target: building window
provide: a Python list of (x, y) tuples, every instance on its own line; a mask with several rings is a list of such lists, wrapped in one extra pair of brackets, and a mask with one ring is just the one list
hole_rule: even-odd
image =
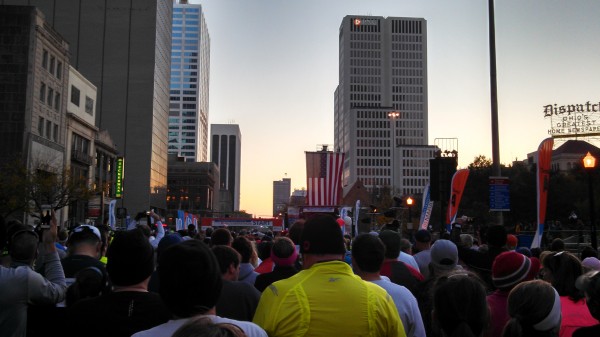
[(58, 61), (60, 62), (57, 62), (56, 75), (57, 78), (60, 79), (62, 78), (62, 62)]
[(52, 74), (54, 74), (55, 68), (55, 58), (56, 57), (52, 56), (50, 58), (50, 65), (48, 71)]
[(54, 106), (55, 110), (59, 111), (60, 109), (60, 103), (61, 95), (57, 92), (55, 95), (54, 102)]
[(80, 90), (74, 86), (72, 84), (71, 89), (71, 103), (75, 104), (76, 106), (80, 106)]
[(87, 96), (86, 95), (85, 110), (88, 114), (93, 115), (94, 104), (94, 100)]
[(38, 131), (39, 135), (43, 137), (44, 135), (44, 118), (40, 117), (39, 120), (38, 127)]
[(54, 90), (52, 88), (48, 88), (47, 104), (51, 107), (52, 107), (54, 100)]
[(55, 142), (58, 142), (58, 124), (54, 124), (54, 128), (53, 139)]
[(46, 86), (42, 81), (39, 94), (39, 98), (41, 102), (44, 102), (46, 98)]
[(52, 122), (49, 120), (47, 120), (46, 123), (46, 138), (51, 138), (52, 128)]
[(43, 53), (42, 66), (44, 69), (48, 69), (48, 52), (47, 50), (43, 50)]

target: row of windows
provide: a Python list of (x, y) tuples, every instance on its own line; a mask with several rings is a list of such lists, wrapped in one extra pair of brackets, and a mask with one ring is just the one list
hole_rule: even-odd
[(381, 41), (381, 34), (369, 34), (355, 33), (351, 33), (350, 36), (350, 40), (355, 41)]
[[(186, 26), (185, 29), (185, 31), (197, 31), (199, 30), (198, 27), (192, 26)], [(173, 32), (182, 32), (184, 30), (182, 26), (176, 26), (172, 27)]]
[(351, 58), (350, 61), (350, 65), (353, 66), (357, 66), (376, 67), (380, 67), (381, 65), (381, 60), (379, 59), (363, 59)]
[(198, 53), (196, 52), (181, 52), (173, 51), (171, 54), (172, 57), (181, 57), (182, 55), (185, 57), (194, 57), (198, 56)]
[(175, 63), (197, 63), (198, 61), (198, 59), (196, 58), (172, 58), (172, 62)]
[(350, 78), (350, 82), (354, 84), (359, 84), (363, 83), (368, 84), (381, 84), (381, 77), (363, 76), (351, 76)]
[(425, 169), (403, 169), (402, 172), (403, 172), (403, 176), (410, 177), (410, 176), (417, 177), (429, 177), (429, 170)]
[(195, 150), (195, 145), (184, 145), (180, 147), (176, 145), (169, 145), (169, 149), (174, 149), (191, 150)]
[(190, 139), (188, 138), (179, 140), (176, 138), (170, 138), (169, 141), (170, 145), (172, 143), (180, 143), (195, 144), (195, 139)]
[(414, 68), (422, 68), (423, 66), (423, 61), (415, 61), (397, 60), (392, 60), (392, 66), (395, 67)]
[[(383, 129), (386, 128), (386, 129), (390, 127), (391, 125), (391, 121), (389, 118), (386, 120), (360, 120), (362, 119), (357, 120), (357, 127), (360, 128)], [(387, 135), (383, 135), (380, 137), (389, 137), (389, 133), (385, 134)], [(358, 134), (358, 136), (364, 136), (362, 135)]]
[(372, 50), (351, 50), (350, 53), (350, 57), (354, 57), (373, 58), (380, 58), (381, 56), (381, 52), (377, 50), (378, 51)]
[(189, 83), (182, 83), (184, 84), (178, 83), (172, 83), (171, 81), (170, 88), (171, 89), (182, 89), (180, 88), (187, 89), (193, 89), (197, 88), (197, 84)]
[(392, 92), (395, 93), (423, 93), (423, 87), (421, 86), (392, 86)]
[(395, 50), (408, 51), (422, 51), (423, 49), (423, 45), (418, 43), (392, 43), (392, 50), (397, 51)]
[(380, 76), (381, 74), (381, 68), (364, 68), (352, 67), (349, 72), (353, 75), (373, 75)]
[(390, 184), (391, 179), (389, 178), (377, 178), (368, 176), (364, 176), (368, 174), (366, 173), (360, 173), (363, 171), (372, 170), (370, 169), (362, 169), (362, 171), (358, 172), (359, 176), (359, 179), (363, 182), (365, 186), (391, 186), (391, 182)]
[(197, 78), (195, 77), (171, 77), (171, 83), (178, 83), (182, 82), (193, 83), (197, 82)]
[(350, 44), (350, 48), (353, 49), (370, 49), (379, 50), (381, 46), (381, 44), (377, 42), (355, 42), (351, 41)]
[(414, 35), (396, 34), (392, 34), (392, 41), (395, 42), (422, 42), (422, 40), (423, 40), (421, 35)]
[[(183, 44), (184, 43), (188, 45), (196, 45), (198, 44), (198, 40), (197, 39), (195, 40), (183, 40)], [(180, 39), (173, 39), (172, 42), (173, 45), (178, 45), (182, 44), (182, 40)], [(192, 50), (197, 49), (197, 46), (194, 46)], [(179, 48), (181, 47), (176, 47)]]
[(47, 104), (51, 108), (57, 111), (61, 110), (60, 109), (61, 101), (61, 95), (57, 89), (56, 93), (52, 87), (48, 86), (43, 82), (41, 82), (39, 94), (39, 98), (40, 102)]
[(369, 148), (357, 148), (356, 153), (357, 151), (357, 157), (363, 157), (384, 158), (388, 158), (392, 155), (389, 149), (389, 143), (388, 141), (388, 146), (384, 148), (379, 148), (375, 149)]
[(196, 97), (187, 97), (171, 96), (170, 99), (170, 101), (181, 101), (179, 100), (187, 101), (196, 102)]
[(49, 120), (45, 120), (44, 118), (40, 117), (38, 123), (38, 134), (42, 137), (53, 140), (54, 142), (58, 142), (58, 138), (59, 128), (58, 124), (54, 123), (53, 122)]
[(393, 101), (410, 102), (423, 102), (423, 95), (392, 95), (392, 97)]
[(403, 179), (403, 185), (406, 186), (418, 186), (422, 187), (426, 185), (429, 181), (429, 179), (427, 178), (407, 178)]
[(410, 85), (422, 85), (423, 83), (423, 78), (421, 77), (414, 78), (404, 77), (394, 77), (391, 82), (395, 85), (409, 84)]
[(357, 101), (380, 101), (381, 99), (381, 95), (377, 94), (350, 94), (350, 100)]
[(172, 33), (172, 38), (198, 38), (198, 33), (187, 33), (187, 31), (184, 35), (184, 33), (174, 33), (176, 32)]
[(392, 58), (397, 59), (407, 60), (409, 59), (422, 60), (423, 58), (423, 53), (421, 52), (399, 52), (393, 51), (392, 54)]
[[(175, 7), (173, 10), (174, 13), (199, 13), (199, 8), (179, 7)], [(174, 15), (175, 17), (175, 14)]]
[(63, 66), (62, 62), (58, 61), (55, 56), (50, 54), (47, 49), (43, 49), (42, 62), (42, 67), (47, 70), (50, 74), (54, 75), (56, 78), (60, 79), (62, 78)]
[[(196, 93), (196, 91), (188, 90), (183, 90), (183, 95), (195, 95)], [(170, 94), (173, 95), (180, 95), (182, 93), (181, 90), (170, 90)]]
[(196, 71), (185, 71), (181, 72), (179, 71), (175, 71), (171, 73), (172, 78), (173, 77), (182, 76), (180, 75), (187, 76), (197, 76), (198, 74), (198, 72)]
[(350, 90), (354, 92), (380, 92), (381, 88), (381, 86), (375, 86), (377, 85), (372, 86), (370, 85), (350, 85)]
[(187, 69), (196, 69), (199, 67), (195, 64), (189, 64), (185, 65), (177, 64), (172, 64), (171, 67), (172, 70)]
[[(387, 156), (389, 156), (389, 150), (382, 150), (382, 148), (389, 148), (390, 146), (390, 142), (391, 141), (387, 140), (372, 138), (368, 138), (366, 139), (357, 139), (357, 146), (359, 147), (370, 148), (374, 148), (376, 152), (379, 149), (383, 152), (387, 153)], [(378, 154), (374, 154), (378, 156), (380, 155)]]
[(173, 25), (182, 25), (185, 21), (185, 25), (196, 25), (196, 27), (199, 23), (199, 21), (195, 20), (181, 20), (180, 21), (178, 17), (177, 19), (179, 20), (175, 20), (172, 21)]
[(393, 68), (392, 71), (392, 75), (395, 76), (403, 76), (401, 77), (410, 76), (415, 76), (419, 77), (423, 76), (423, 71), (422, 69), (402, 68)]
[(364, 158), (361, 158), (357, 159), (357, 165), (359, 166), (380, 167), (389, 167), (391, 162), (390, 159), (382, 159), (380, 158), (376, 159)]
[(380, 32), (380, 26), (379, 28), (380, 23), (378, 19), (376, 24), (362, 24), (356, 25), (354, 21), (356, 20), (350, 20), (351, 29), (350, 30), (354, 32)]
[(398, 20), (394, 20), (392, 23), (392, 32), (395, 33), (421, 34), (422, 32), (422, 21), (413, 21), (401, 20), (403, 21)]
[[(73, 85), (71, 85), (71, 93), (70, 102), (79, 107), (80, 105), (80, 91), (78, 88)], [(91, 115), (93, 115), (94, 105), (94, 101), (91, 97), (85, 96), (85, 112)]]
[[(169, 118), (169, 124), (179, 124), (180, 122), (180, 120), (181, 119), (175, 118)], [(196, 123), (196, 119), (183, 119), (181, 122), (182, 123), (186, 124), (187, 123), (195, 124)]]

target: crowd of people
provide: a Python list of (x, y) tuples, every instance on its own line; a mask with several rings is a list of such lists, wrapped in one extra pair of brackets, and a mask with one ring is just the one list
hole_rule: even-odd
[(562, 241), (556, 238), (546, 250), (521, 247), (516, 236), (507, 233), (503, 226), (490, 226), (484, 236), (475, 238), (456, 224), (450, 233), (440, 234), (421, 229), (410, 238), (404, 238), (397, 230), (363, 233), (354, 237), (346, 236), (333, 216), (319, 215), (294, 223), (288, 231), (263, 233), (231, 230), (224, 228), (200, 230), (191, 225), (186, 231), (165, 232), (160, 216), (151, 212), (152, 225), (137, 223), (125, 230), (113, 232), (106, 226), (81, 225), (68, 232), (58, 228), (53, 213), (49, 228), (36, 230), (15, 220), (0, 220), (0, 249), (3, 253), (0, 268), (0, 336), (219, 336), (416, 336), (467, 336), (490, 337), (549, 336), (565, 337), (600, 336), (600, 264), (597, 251), (588, 246), (576, 254), (566, 251)]

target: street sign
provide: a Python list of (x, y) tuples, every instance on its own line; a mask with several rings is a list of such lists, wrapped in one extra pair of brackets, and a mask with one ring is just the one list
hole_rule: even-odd
[(489, 204), (490, 211), (510, 211), (510, 204), (509, 177), (489, 177), (489, 200), (490, 206)]

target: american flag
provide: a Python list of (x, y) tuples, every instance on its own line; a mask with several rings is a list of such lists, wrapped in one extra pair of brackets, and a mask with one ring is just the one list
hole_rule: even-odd
[(322, 151), (320, 152), (306, 152), (307, 178), (307, 205), (312, 206), (330, 206), (339, 204), (341, 193), (341, 178), (344, 155), (340, 153)]

